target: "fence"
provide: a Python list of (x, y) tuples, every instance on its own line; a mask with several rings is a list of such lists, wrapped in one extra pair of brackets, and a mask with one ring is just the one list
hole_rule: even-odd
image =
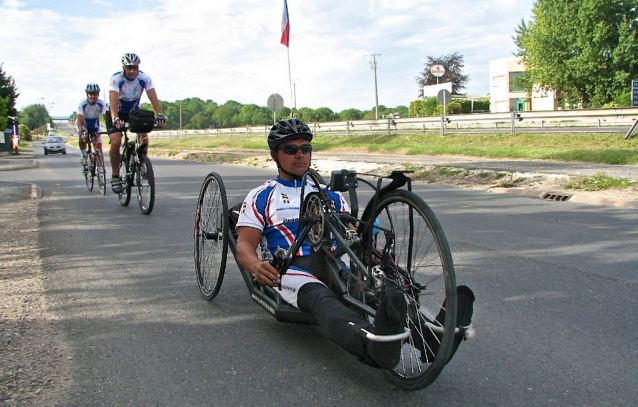
[[(496, 132), (510, 132), (515, 135), (517, 129), (545, 129), (549, 130), (561, 128), (631, 128), (638, 115), (638, 108), (613, 108), (609, 109), (514, 112), (506, 113), (481, 113), (428, 117), (386, 119), (312, 123), (307, 123), (316, 135), (348, 135), (399, 134), (421, 132), (439, 132), (443, 134), (454, 131), (484, 131), (490, 129)], [(158, 130), (151, 133), (151, 138), (169, 138), (258, 136), (266, 136), (270, 126), (263, 126), (194, 130)]]

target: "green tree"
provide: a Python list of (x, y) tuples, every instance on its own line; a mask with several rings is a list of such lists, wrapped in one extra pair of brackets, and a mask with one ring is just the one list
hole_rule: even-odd
[(33, 130), (46, 125), (47, 123), (51, 123), (51, 119), (47, 110), (45, 106), (41, 104), (35, 104), (27, 106), (21, 110), (19, 114), (20, 122), (25, 125), (31, 130)]
[(518, 49), (517, 55), (522, 58), (527, 68), (523, 84), (529, 91), (536, 87), (543, 90), (553, 90), (563, 97), (565, 106), (600, 107), (626, 92), (630, 86), (630, 80), (638, 77), (638, 9), (635, 1), (617, 0), (536, 0), (532, 10), (532, 19), (528, 22), (522, 21), (515, 31), (514, 41)]
[(237, 119), (241, 110), (241, 104), (235, 101), (229, 100), (225, 104), (218, 107), (215, 111), (212, 117), (213, 124), (219, 128), (225, 128), (232, 127), (236, 126)]
[(243, 126), (252, 126), (268, 124), (272, 123), (272, 115), (269, 109), (253, 104), (249, 104), (241, 106), (240, 112), (238, 116), (238, 125)]
[[(0, 112), (1, 116), (7, 119), (9, 126), (15, 122), (12, 118), (18, 117), (18, 113), (15, 108), (15, 104), (16, 100), (19, 95), (15, 86), (14, 81), (12, 77), (6, 75), (3, 69), (3, 64), (0, 63), (0, 98), (5, 99), (6, 103), (5, 107), (6, 111), (4, 113)], [(6, 126), (2, 127), (3, 131)]]
[(211, 123), (211, 118), (206, 115), (204, 111), (201, 111), (192, 116), (189, 122), (185, 127), (187, 129), (205, 129), (209, 127)]
[(314, 114), (317, 122), (327, 122), (334, 121), (338, 120), (338, 115), (337, 115), (330, 109), (326, 107), (322, 107), (315, 110), (314, 109)]
[(352, 108), (341, 111), (339, 114), (339, 119), (337, 119), (341, 121), (345, 121), (360, 120), (363, 116), (363, 112), (357, 109)]
[(9, 126), (8, 111), (8, 98), (1, 98), (0, 96), (0, 131), (4, 131)]
[[(465, 88), (469, 78), (467, 75), (463, 75), (462, 70), (464, 67), (464, 57), (456, 52), (452, 54), (442, 56), (437, 58), (428, 56), (422, 72), (415, 79), (420, 88), (419, 93), (419, 97), (423, 98), (423, 92), (422, 88), (425, 86), (434, 85), (438, 83), (452, 83), (452, 94), (463, 94), (459, 92)], [(445, 69), (445, 73), (439, 79), (430, 72), (432, 65), (442, 65)]]

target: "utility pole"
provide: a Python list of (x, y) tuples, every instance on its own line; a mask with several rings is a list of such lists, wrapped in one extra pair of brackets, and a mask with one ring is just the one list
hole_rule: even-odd
[(371, 68), (373, 69), (374, 73), (375, 96), (375, 108), (376, 106), (375, 117), (377, 119), (379, 119), (379, 113), (378, 94), (377, 81), (376, 66), (377, 68), (376, 60), (376, 56), (380, 56), (382, 54), (372, 54), (371, 57), (372, 57)]

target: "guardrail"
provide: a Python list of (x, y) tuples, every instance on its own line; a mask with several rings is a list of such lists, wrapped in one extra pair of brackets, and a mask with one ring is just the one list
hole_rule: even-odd
[[(537, 111), (522, 112), (461, 114), (457, 115), (369, 120), (357, 120), (353, 121), (308, 123), (315, 135), (345, 135), (396, 134), (410, 132), (439, 132), (443, 135), (447, 132), (462, 130), (481, 130), (492, 129), (497, 132), (510, 132), (515, 135), (517, 129), (545, 129), (591, 127), (603, 128), (608, 127), (621, 127), (632, 128), (638, 116), (638, 107), (633, 108), (618, 108), (583, 110)], [(263, 126), (192, 130), (157, 130), (150, 134), (152, 138), (169, 138), (257, 136), (267, 135), (270, 126)]]

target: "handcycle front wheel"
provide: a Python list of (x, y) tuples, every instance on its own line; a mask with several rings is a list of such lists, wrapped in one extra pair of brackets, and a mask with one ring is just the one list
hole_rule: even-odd
[(225, 188), (221, 176), (212, 171), (206, 178), (200, 190), (196, 212), (194, 248), (194, 256), (197, 280), (202, 296), (207, 300), (212, 300), (218, 293), (224, 277), (228, 248), (228, 231), (229, 213)]
[(449, 246), (440, 224), (429, 206), (414, 193), (404, 190), (396, 190), (381, 196), (375, 208), (367, 219), (372, 223), (377, 221), (374, 227), (371, 244), (377, 250), (374, 262), (380, 265), (384, 274), (381, 278), (385, 283), (387, 289), (398, 288), (403, 289), (407, 303), (406, 325), (411, 331), (410, 337), (402, 342), (400, 360), (393, 369), (384, 371), (389, 381), (401, 388), (408, 390), (417, 390), (426, 387), (436, 379), (449, 359), (455, 334), (457, 307), (455, 273)]
[(155, 184), (153, 168), (150, 159), (144, 155), (140, 159), (140, 166), (137, 170), (135, 175), (136, 179), (137, 196), (139, 208), (143, 214), (147, 215), (151, 213), (154, 207), (155, 195)]
[(120, 178), (124, 179), (123, 180), (123, 184), (119, 193), (118, 192), (118, 197), (119, 201), (122, 206), (126, 206), (130, 203), (131, 193), (131, 184), (129, 179), (130, 177), (129, 171), (132, 169), (132, 160), (125, 156), (122, 156), (120, 161), (119, 170)]

